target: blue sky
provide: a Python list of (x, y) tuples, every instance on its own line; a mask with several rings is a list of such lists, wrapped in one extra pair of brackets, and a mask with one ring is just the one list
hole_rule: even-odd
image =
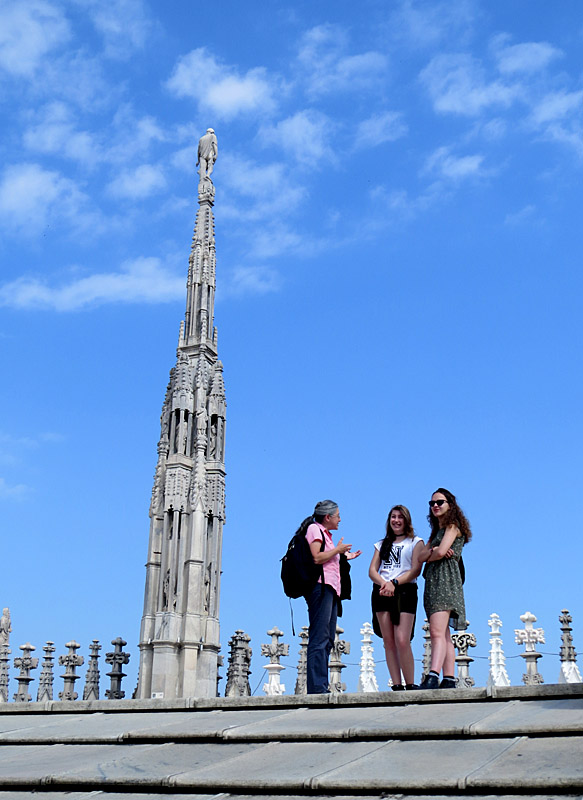
[[(540, 651), (557, 654), (560, 646), (558, 615), (564, 607), (573, 613), (575, 645), (583, 649), (579, 535), (581, 486), (581, 222), (583, 167), (583, 20), (578, 2), (439, 0), (433, 2), (364, 0), (357, 10), (348, 2), (148, 3), (143, 0), (21, 0), (0, 3), (0, 102), (3, 108), (0, 179), (0, 337), (3, 375), (0, 432), (0, 501), (3, 519), (3, 576), (0, 603), (13, 611), (12, 646), (55, 640), (58, 656), (75, 637), (87, 659), (89, 641), (126, 637), (132, 655), (126, 691), (135, 685), (148, 532), (148, 514), (161, 406), (184, 310), (186, 270), (196, 209), (195, 145), (208, 126), (215, 128), (220, 150), (214, 174), (218, 293), (215, 314), (227, 393), (227, 500), (221, 606), (223, 652), (237, 627), (251, 635), (254, 650), (252, 688), (262, 683), (261, 644), (274, 623), (284, 630), (296, 665), (297, 652), (279, 579), (279, 559), (297, 525), (319, 500), (330, 497), (340, 503), (342, 535), (365, 553), (353, 566), (354, 597), (342, 617), (354, 664), (359, 661), (359, 628), (369, 617), (368, 565), (391, 505), (406, 504), (420, 536), (427, 537), (427, 499), (441, 485), (456, 493), (472, 524), (475, 538), (465, 551), (467, 614), (478, 640), (472, 672), (481, 684), (487, 676), (488, 614), (500, 614), (511, 682), (519, 683), (524, 668), (512, 635), (522, 613), (532, 610), (548, 637)], [(560, 659), (548, 654), (539, 665), (547, 683), (557, 680)], [(345, 680), (355, 690), (358, 669), (349, 667)], [(296, 601), (296, 626), (306, 622), (302, 603)], [(296, 673), (291, 668), (282, 679), (292, 691)], [(378, 665), (379, 684), (386, 686), (386, 667)], [(420, 625), (413, 652), (421, 657)]]

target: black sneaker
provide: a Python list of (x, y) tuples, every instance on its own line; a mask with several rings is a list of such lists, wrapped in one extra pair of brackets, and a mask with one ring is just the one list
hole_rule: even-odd
[(409, 691), (412, 690), (417, 690), (420, 688), (419, 685), (413, 683), (411, 684), (406, 684), (405, 689)]
[(438, 676), (437, 675), (429, 673), (423, 680), (419, 686), (419, 690), (434, 689), (439, 688)]
[(455, 689), (456, 687), (456, 680), (452, 678), (450, 678), (444, 677), (439, 685), (440, 690), (441, 689)]
[(405, 687), (401, 684), (393, 684), (391, 688), (392, 688), (392, 691), (404, 691)]

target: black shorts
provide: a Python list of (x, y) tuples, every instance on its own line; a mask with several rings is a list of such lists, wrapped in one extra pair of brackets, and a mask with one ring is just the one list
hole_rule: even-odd
[(371, 597), (372, 613), (372, 621), (374, 632), (381, 637), (380, 629), (376, 613), (385, 611), (389, 612), (393, 625), (399, 625), (401, 612), (416, 615), (417, 604), (418, 600), (418, 592), (416, 583), (410, 583), (395, 587), (395, 593), (393, 597), (381, 596), (379, 584), (374, 583)]

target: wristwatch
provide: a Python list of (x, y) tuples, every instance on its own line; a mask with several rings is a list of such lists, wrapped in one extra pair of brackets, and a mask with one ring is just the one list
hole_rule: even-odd
[(397, 587), (399, 586), (399, 582), (398, 579), (394, 578), (396, 579), (392, 579), (392, 581), (391, 581), (395, 587)]

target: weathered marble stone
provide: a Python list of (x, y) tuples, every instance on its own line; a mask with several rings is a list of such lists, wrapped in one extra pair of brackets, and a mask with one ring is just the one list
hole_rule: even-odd
[(337, 625), (334, 643), (330, 654), (329, 665), (329, 680), (330, 692), (333, 694), (338, 694), (346, 691), (346, 684), (342, 682), (342, 671), (347, 666), (342, 663), (342, 655), (350, 653), (350, 643), (344, 640), (340, 639), (340, 635), (345, 631)]
[(488, 623), (490, 630), (489, 672), (487, 682), (487, 686), (510, 686), (510, 680), (505, 665), (505, 659), (501, 634), (502, 621), (496, 613), (490, 615)]
[(520, 644), (524, 644), (525, 648), (525, 652), (520, 655), (526, 661), (526, 673), (523, 674), (522, 680), (525, 685), (538, 685), (544, 683), (543, 676), (538, 672), (537, 661), (543, 655), (535, 651), (535, 647), (537, 643), (545, 643), (544, 630), (541, 628), (534, 629), (533, 624), (538, 619), (530, 612), (526, 612), (519, 617), (525, 625), (525, 629), (515, 629), (515, 641)]
[(180, 326), (176, 365), (172, 368), (161, 415), (161, 429), (150, 509), (150, 533), (146, 572), (145, 598), (140, 637), (140, 662), (137, 698), (215, 697), (217, 690), (217, 665), (220, 646), (219, 623), (219, 598), (223, 525), (225, 521), (225, 470), (224, 459), (226, 404), (221, 362), (218, 358), (216, 329), (213, 324), (216, 281), (216, 260), (213, 209), (215, 190), (210, 177), (217, 154), (216, 136), (210, 128), (199, 145), (200, 177), (197, 212), (188, 267), (185, 316)]
[(29, 643), (20, 646), (19, 649), (23, 651), (23, 655), (14, 659), (14, 666), (20, 670), (20, 674), (17, 678), (18, 685), (18, 689), (14, 696), (15, 702), (30, 702), (32, 698), (28, 691), (29, 684), (33, 679), (30, 673), (31, 669), (36, 669), (38, 665), (38, 658), (34, 658), (30, 655), (36, 648)]
[(84, 664), (84, 658), (75, 652), (81, 647), (76, 641), (72, 640), (65, 645), (68, 649), (68, 654), (59, 656), (59, 665), (66, 667), (65, 674), (61, 676), (64, 680), (63, 692), (59, 692), (59, 699), (65, 701), (74, 701), (79, 697), (75, 689), (75, 683), (80, 677), (76, 672), (76, 668)]
[(294, 693), (297, 695), (302, 695), (307, 693), (307, 651), (309, 639), (309, 630), (308, 626), (303, 626), (299, 635), (300, 639), (300, 644), (299, 659), (297, 669), (297, 676)]
[(365, 622), (360, 630), (362, 637), (360, 668), (358, 687), (358, 692), (378, 692), (378, 685), (375, 672), (374, 653), (374, 649), (372, 643), (373, 630), (372, 626), (369, 622)]
[(48, 640), (43, 648), (44, 656), (39, 681), (39, 686), (37, 694), (37, 702), (49, 701), (53, 700), (53, 693), (54, 675), (53, 671), (54, 665), (54, 657), (53, 655), (55, 651), (54, 642)]
[(227, 684), (225, 693), (226, 697), (237, 697), (250, 696), (251, 692), (249, 680), (252, 651), (249, 645), (250, 637), (241, 630), (237, 630), (229, 641), (230, 651), (227, 678)]
[(266, 695), (282, 695), (285, 691), (285, 685), (281, 684), (280, 674), (285, 668), (280, 662), (280, 657), (289, 655), (289, 645), (284, 643), (279, 643), (279, 639), (284, 633), (275, 626), (267, 631), (267, 635), (271, 636), (271, 644), (261, 644), (261, 655), (269, 657), (270, 661), (265, 667), (268, 673), (268, 682), (262, 686)]
[(563, 609), (559, 618), (561, 625), (561, 636), (562, 642), (560, 650), (560, 655), (561, 665), (558, 682), (561, 683), (578, 683), (582, 681), (581, 675), (576, 662), (576, 652), (573, 644), (571, 623), (572, 618), (567, 609)]

